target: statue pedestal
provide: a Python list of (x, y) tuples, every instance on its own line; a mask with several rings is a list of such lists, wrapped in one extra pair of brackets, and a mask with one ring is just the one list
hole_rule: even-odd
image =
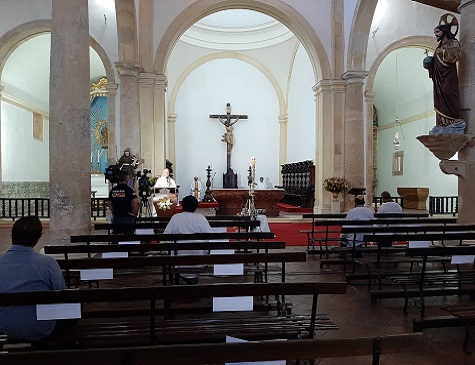
[(415, 188), (402, 188), (397, 187), (397, 193), (404, 199), (403, 202), (404, 208), (406, 209), (427, 210), (426, 206), (426, 202), (429, 194), (429, 188), (421, 188), (423, 187)]
[(331, 213), (333, 214), (337, 214), (341, 213), (341, 203), (338, 201), (332, 201), (331, 204)]
[(224, 175), (223, 173), (223, 188), (237, 188), (237, 174), (233, 172), (233, 171), (230, 167)]

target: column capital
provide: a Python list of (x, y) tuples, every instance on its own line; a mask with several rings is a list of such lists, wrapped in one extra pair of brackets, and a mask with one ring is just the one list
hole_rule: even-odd
[(288, 114), (282, 114), (284, 115), (279, 115), (278, 120), (279, 118), (279, 123), (282, 124), (287, 124), (288, 122)]
[(366, 101), (367, 102), (373, 102), (374, 98), (376, 95), (376, 93), (374, 92), (365, 91), (364, 94)]
[(346, 82), (342, 80), (328, 79), (323, 79), (325, 80), (321, 80), (311, 88), (314, 92), (315, 96), (316, 96), (321, 93), (328, 93), (338, 91), (345, 91)]
[(155, 77), (155, 86), (159, 87), (163, 87), (163, 90), (166, 91), (167, 85), (168, 83), (166, 75), (162, 74), (156, 74)]
[(369, 75), (369, 71), (346, 71), (342, 76), (342, 80), (346, 80), (347, 84), (362, 84), (364, 83), (364, 79)]
[(176, 114), (172, 114), (170, 113), (167, 115), (168, 123), (175, 123), (176, 121), (177, 116)]
[(140, 74), (139, 72), (139, 84), (140, 86), (153, 87), (154, 83), (155, 85), (155, 80), (156, 74), (154, 73), (141, 72)]
[(107, 84), (106, 82), (105, 88), (107, 92), (108, 95), (115, 95), (118, 87), (118, 84), (112, 82), (108, 82)]
[(138, 77), (140, 72), (142, 71), (140, 65), (132, 63), (116, 62), (115, 61), (115, 65), (119, 76), (129, 76)]

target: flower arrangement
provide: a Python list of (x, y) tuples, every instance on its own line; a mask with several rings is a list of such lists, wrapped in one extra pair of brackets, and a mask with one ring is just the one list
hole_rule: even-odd
[(159, 209), (164, 211), (171, 210), (172, 204), (171, 200), (168, 198), (164, 197), (159, 200), (158, 201), (158, 205)]
[(348, 184), (346, 180), (344, 178), (336, 177), (332, 177), (330, 178), (326, 178), (323, 183), (323, 186), (326, 191), (339, 193), (340, 192), (348, 188)]

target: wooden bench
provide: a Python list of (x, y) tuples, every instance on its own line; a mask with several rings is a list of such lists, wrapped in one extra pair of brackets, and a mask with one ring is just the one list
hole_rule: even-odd
[[(142, 223), (122, 224), (100, 223), (95, 223), (93, 228), (97, 231), (106, 230), (109, 235), (117, 230), (122, 231), (130, 231), (134, 232), (138, 229), (147, 229), (154, 230), (155, 233), (157, 233), (164, 230), (169, 223), (165, 221), (163, 222), (146, 222)], [(219, 227), (234, 227), (248, 231), (258, 228), (260, 225), (260, 221), (256, 220), (212, 220), (208, 222), (212, 228)]]
[[(71, 330), (55, 339), (58, 345), (84, 349), (120, 346), (142, 346), (184, 343), (197, 343), (224, 342), (226, 335), (249, 340), (263, 340), (281, 338), (313, 338), (316, 330), (338, 329), (325, 314), (317, 314), (317, 299), (320, 294), (346, 294), (346, 283), (337, 282), (313, 283), (309, 282), (301, 283), (292, 283), (270, 283), (222, 284), (191, 286), (143, 287), (135, 288), (46, 291), (0, 294), (0, 306), (10, 306), (61, 303), (81, 303), (81, 317), (75, 330)], [(263, 315), (252, 312), (228, 311), (226, 315), (214, 314), (208, 318), (188, 316), (185, 320), (177, 318), (174, 308), (182, 305), (184, 301), (195, 301), (203, 299), (241, 297), (252, 296), (255, 302), (276, 296), (279, 302), (277, 315)], [(312, 306), (309, 314), (289, 314), (285, 305), (287, 296), (308, 296)], [(93, 304), (107, 305), (107, 310), (94, 311)], [(137, 303), (142, 303), (149, 310), (145, 312), (136, 310)], [(162, 318), (157, 318), (157, 309), (159, 305), (165, 310)]]
[(237, 362), (308, 359), (353, 357), (358, 356), (372, 356), (372, 365), (379, 365), (381, 356), (397, 353), (416, 352), (421, 351), (424, 337), (422, 333), (405, 333), (394, 335), (388, 335), (373, 337), (305, 339), (281, 341), (266, 340), (238, 343), (215, 343), (193, 344), (161, 346), (145, 346), (111, 347), (103, 349), (89, 349), (85, 351), (81, 349), (55, 350), (37, 352), (13, 352), (0, 354), (0, 361), (5, 364), (18, 365), (30, 364), (69, 365), (97, 364), (108, 365), (140, 364), (145, 365), (191, 364), (198, 365)]
[[(277, 249), (285, 249), (286, 245), (283, 241), (226, 241), (222, 242), (193, 242), (171, 243), (145, 244), (131, 244), (109, 245), (100, 244), (80, 245), (50, 245), (44, 246), (44, 253), (51, 255), (62, 255), (66, 261), (73, 255), (80, 256), (93, 257), (98, 254), (109, 253), (113, 252), (118, 253), (127, 253), (127, 256), (158, 254), (166, 252), (168, 255), (175, 254), (180, 250), (211, 250), (215, 251), (222, 250), (238, 250), (238, 252), (244, 252), (248, 253), (252, 250), (267, 252)], [(263, 281), (267, 282), (268, 268), (268, 262), (265, 262), (262, 270), (256, 269), (254, 274), (256, 281)], [(71, 278), (69, 270), (66, 275), (70, 287)]]
[(251, 240), (274, 239), (275, 235), (271, 232), (224, 232), (222, 233), (207, 233), (185, 234), (148, 234), (110, 235), (75, 235), (70, 237), (71, 243), (85, 243), (89, 244), (93, 242), (98, 243), (105, 243), (116, 244), (120, 242), (161, 242), (165, 241), (174, 242), (188, 240), (188, 241), (207, 240)]
[[(187, 266), (192, 265), (199, 266), (203, 265), (232, 264), (236, 264), (240, 263), (252, 265), (255, 281), (267, 281), (268, 264), (261, 268), (260, 264), (281, 263), (281, 281), (285, 282), (286, 268), (286, 262), (302, 262), (306, 261), (306, 254), (303, 252), (269, 252), (267, 253), (248, 253), (200, 255), (187, 255), (171, 256), (167, 255), (149, 256), (142, 256), (122, 258), (104, 258), (62, 259), (57, 260), (59, 265), (65, 272), (65, 280), (68, 287), (72, 286), (72, 271), (91, 269), (106, 269), (121, 270), (125, 269), (144, 270), (147, 272), (156, 272), (162, 275), (163, 285), (174, 283), (176, 278), (175, 274), (184, 273), (193, 273), (197, 275), (201, 273), (209, 271), (209, 267), (183, 268), (178, 268), (175, 266)], [(256, 275), (256, 271), (262, 274)]]
[[(456, 218), (451, 217), (439, 218), (405, 218), (403, 216), (400, 218), (394, 218), (366, 220), (330, 220), (314, 221), (314, 227), (321, 227), (321, 229), (315, 229), (313, 238), (308, 236), (309, 244), (307, 248), (307, 253), (312, 254), (319, 253), (321, 259), (325, 254), (327, 256), (331, 251), (327, 250), (329, 245), (338, 245), (342, 227), (375, 226), (385, 226), (418, 224), (419, 225), (440, 225), (456, 223)], [(318, 251), (315, 248), (315, 242), (319, 247)], [(317, 236), (321, 233), (321, 237)]]
[[(444, 224), (440, 225), (436, 224), (409, 225), (371, 226), (366, 227), (354, 226), (342, 227), (341, 232), (351, 234), (365, 234), (363, 241), (366, 246), (376, 244), (378, 248), (375, 252), (368, 251), (365, 253), (376, 253), (371, 257), (366, 257), (363, 259), (353, 258), (352, 263), (366, 266), (368, 274), (366, 275), (358, 273), (347, 273), (346, 276), (348, 284), (354, 280), (368, 280), (368, 286), (371, 290), (372, 283), (377, 283), (380, 287), (382, 282), (380, 274), (381, 264), (391, 264), (395, 265), (405, 263), (411, 263), (410, 270), (416, 264), (423, 261), (420, 259), (416, 259), (397, 255), (406, 249), (403, 243), (407, 243), (408, 237), (403, 235), (416, 234), (422, 234), (435, 233), (439, 239), (441, 233), (457, 233), (475, 231), (475, 225)], [(442, 258), (430, 258), (429, 261), (447, 261)], [(357, 252), (361, 252), (359, 247), (352, 251), (352, 257)], [(425, 236), (415, 239), (426, 241), (429, 236)], [(392, 247), (388, 249), (381, 250), (381, 247)], [(444, 245), (444, 239), (438, 240)], [(436, 242), (432, 239), (432, 243)], [(374, 270), (371, 270), (373, 266)]]
[[(415, 304), (420, 306), (421, 319), (425, 316), (425, 298), (429, 296), (468, 295), (473, 295), (475, 292), (475, 270), (473, 266), (473, 261), (464, 268), (460, 265), (455, 265), (456, 270), (427, 270), (428, 257), (444, 257), (458, 255), (475, 255), (475, 246), (471, 245), (458, 245), (456, 246), (434, 246), (422, 248), (407, 248), (406, 252), (406, 256), (413, 257), (420, 257), (422, 260), (422, 266), (420, 272), (413, 272), (401, 274), (388, 275), (387, 279), (402, 287), (402, 289), (380, 290), (370, 290), (372, 302), (376, 302), (378, 298), (395, 298), (400, 297), (405, 299), (404, 310), (407, 314), (407, 310), (411, 297)], [(475, 233), (467, 233), (464, 239), (475, 239)], [(459, 238), (460, 234), (453, 234)], [(440, 236), (447, 237), (448, 234)]]

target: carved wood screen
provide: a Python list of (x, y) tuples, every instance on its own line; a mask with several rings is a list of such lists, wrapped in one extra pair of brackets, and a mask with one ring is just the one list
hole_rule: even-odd
[(308, 160), (294, 163), (283, 164), (281, 169), (282, 177), (282, 182), (284, 190), (285, 190), (284, 197), (281, 202), (287, 204), (299, 207), (313, 208), (314, 204), (315, 178), (315, 167), (312, 161)]

